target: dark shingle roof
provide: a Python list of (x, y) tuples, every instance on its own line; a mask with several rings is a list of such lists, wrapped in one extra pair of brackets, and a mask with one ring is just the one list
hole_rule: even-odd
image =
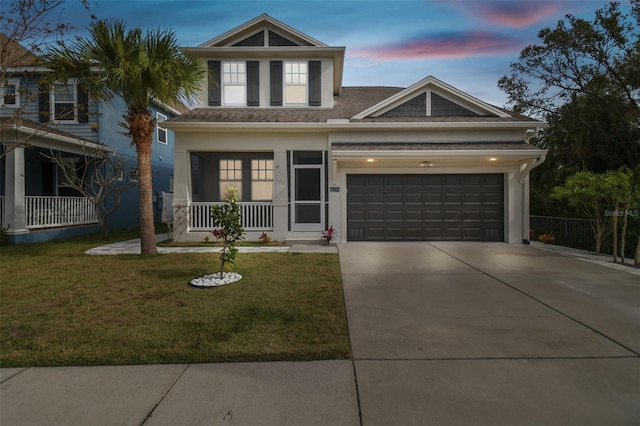
[(382, 123), (405, 122), (509, 122), (534, 120), (528, 117), (506, 111), (510, 117), (481, 116), (475, 117), (374, 117), (357, 120), (350, 118), (400, 92), (405, 89), (398, 87), (343, 87), (340, 94), (334, 97), (334, 108), (289, 108), (285, 107), (263, 108), (223, 108), (197, 108), (170, 120), (170, 122), (210, 122), (233, 123), (272, 123), (276, 122), (287, 123), (322, 123), (330, 119), (349, 119), (353, 122), (378, 122)]

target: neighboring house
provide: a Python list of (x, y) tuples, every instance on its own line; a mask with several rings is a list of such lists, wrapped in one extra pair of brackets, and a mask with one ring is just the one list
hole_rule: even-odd
[[(38, 65), (38, 58), (18, 44), (12, 42), (3, 36), (2, 43), (7, 43), (2, 58), (3, 75), (9, 76), (0, 87), (0, 117), (2, 128), (0, 139), (3, 157), (0, 163), (0, 222), (8, 231), (9, 240), (17, 243), (42, 241), (96, 232), (100, 231), (96, 214), (90, 200), (79, 195), (65, 183), (64, 176), (56, 162), (46, 157), (59, 150), (66, 161), (72, 162), (82, 169), (85, 158), (103, 150), (124, 156), (129, 167), (133, 169), (138, 165), (136, 153), (119, 122), (124, 121), (125, 105), (120, 98), (109, 104), (96, 102), (89, 98), (77, 81), (69, 81), (49, 87), (42, 87), (39, 80), (48, 70)], [(159, 221), (162, 204), (161, 194), (173, 190), (173, 133), (159, 123), (154, 136), (152, 161), (156, 216)], [(139, 227), (139, 190), (134, 186), (124, 192), (119, 210), (109, 216), (107, 223), (110, 230)], [(153, 104), (149, 107), (160, 123), (183, 112), (166, 106)]]
[(330, 47), (264, 14), (245, 24), (188, 51), (208, 67), (208, 81), (202, 82), (205, 94), (196, 108), (165, 123), (175, 134), (175, 169), (174, 216), (184, 222), (179, 240), (201, 240), (211, 229), (210, 206), (222, 200), (226, 186), (238, 186), (247, 238), (256, 240), (263, 231), (276, 240), (320, 239), (320, 232), (333, 225), (337, 241), (430, 240), (494, 241), (513, 243), (529, 242), (529, 171), (543, 162), (547, 152), (527, 143), (544, 123), (482, 102), (430, 75), (408, 88), (384, 87), (342, 87), (345, 47)]

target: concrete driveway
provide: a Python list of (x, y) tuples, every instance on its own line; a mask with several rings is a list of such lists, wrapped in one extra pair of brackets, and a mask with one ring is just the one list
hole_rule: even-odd
[(640, 276), (527, 246), (492, 243), (443, 243), (350, 243), (339, 246), (348, 320), (363, 425), (562, 425), (640, 425)]

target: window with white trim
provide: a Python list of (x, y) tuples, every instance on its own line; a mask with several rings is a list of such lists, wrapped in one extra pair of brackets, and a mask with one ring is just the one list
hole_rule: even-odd
[(168, 132), (166, 128), (160, 127), (160, 123), (166, 120), (167, 120), (167, 116), (157, 111), (156, 116), (156, 120), (157, 140), (158, 142), (167, 145), (168, 143)]
[(284, 64), (284, 105), (306, 105), (307, 101), (308, 91), (307, 87), (308, 83), (308, 63), (305, 61), (286, 61)]
[(251, 162), (251, 170), (252, 174), (251, 185), (251, 197), (253, 201), (259, 201), (272, 200), (273, 190), (273, 159), (253, 159)]
[(1, 106), (11, 108), (18, 108), (20, 105), (20, 100), (19, 87), (20, 79), (7, 79), (0, 87), (0, 96)]
[(237, 188), (238, 199), (242, 200), (242, 160), (237, 159), (219, 159), (220, 175), (219, 181), (220, 187), (220, 200), (223, 201), (228, 187), (232, 186)]
[(52, 121), (63, 122), (77, 122), (77, 86), (72, 80), (67, 82), (59, 82), (54, 84), (50, 93), (51, 110), (50, 112)]
[(223, 104), (228, 105), (246, 105), (246, 62), (223, 62), (222, 79)]

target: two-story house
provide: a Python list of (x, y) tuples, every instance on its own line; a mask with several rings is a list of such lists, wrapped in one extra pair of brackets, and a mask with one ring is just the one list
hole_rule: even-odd
[(345, 48), (329, 46), (264, 14), (199, 46), (185, 49), (209, 69), (207, 80), (202, 82), (204, 95), (195, 109), (167, 121), (166, 127), (175, 132), (174, 216), (185, 222), (179, 240), (200, 240), (211, 230), (210, 206), (221, 201), (228, 186), (238, 187), (247, 239), (256, 239), (263, 231), (276, 240), (315, 239), (332, 225), (338, 241), (437, 240), (492, 241), (515, 243), (528, 242), (529, 171), (544, 161), (545, 151), (527, 143), (544, 123), (488, 104), (429, 75), (410, 87), (342, 87)]
[[(41, 77), (49, 71), (38, 64), (38, 57), (20, 45), (3, 36), (2, 68), (5, 79), (0, 86), (0, 117), (2, 128), (0, 135), (1, 156), (0, 165), (0, 225), (7, 229), (9, 240), (16, 243), (41, 241), (99, 232), (98, 217), (91, 201), (70, 187), (58, 162), (51, 159), (54, 155), (74, 165), (79, 171), (83, 170), (91, 157), (104, 152), (123, 156), (130, 168), (135, 170), (137, 163), (136, 152), (120, 126), (126, 107), (121, 98), (109, 103), (92, 101), (77, 81), (65, 81), (46, 87), (41, 84)], [(173, 133), (162, 126), (162, 122), (183, 112), (164, 105), (154, 104), (149, 106), (158, 121), (152, 152), (153, 182), (156, 199), (156, 216), (160, 221), (163, 192), (170, 193), (173, 183)], [(107, 218), (108, 230), (139, 227), (139, 196), (137, 187), (131, 187), (123, 193), (119, 209)]]

